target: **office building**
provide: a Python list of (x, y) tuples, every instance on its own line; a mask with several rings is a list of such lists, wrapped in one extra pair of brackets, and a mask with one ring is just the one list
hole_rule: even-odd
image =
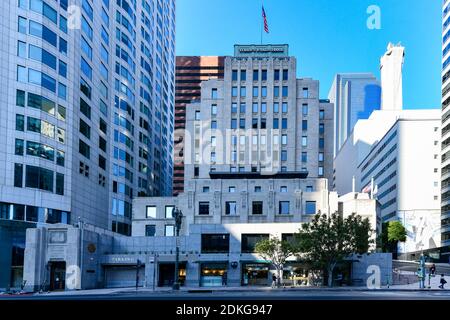
[(442, 237), (442, 246), (446, 247), (450, 246), (450, 155), (450, 103), (450, 33), (450, 14), (450, 2), (446, 0), (443, 3), (443, 37), (442, 78), (442, 124), (441, 128), (442, 132), (442, 148), (441, 155), (442, 167), (441, 172), (442, 176), (441, 180), (442, 194), (441, 215)]
[[(334, 187), (338, 194), (343, 194), (353, 191), (370, 193), (372, 197), (380, 201), (382, 222), (394, 220), (399, 220), (409, 227), (408, 239), (405, 245), (399, 246), (400, 253), (404, 250), (418, 251), (436, 248), (440, 246), (439, 218), (440, 204), (440, 111), (435, 109), (430, 110), (376, 111), (366, 120), (359, 120), (351, 134), (338, 153), (335, 159), (335, 176)], [(410, 221), (423, 221), (415, 225)]]
[(340, 73), (335, 76), (332, 86), (329, 92), (328, 98), (334, 106), (334, 146), (333, 155), (335, 155), (352, 131), (354, 126), (359, 119), (367, 119), (374, 110), (379, 110), (381, 103), (381, 88), (380, 83), (373, 74), (367, 73)]
[(184, 132), (186, 125), (186, 105), (200, 99), (200, 85), (202, 81), (218, 78), (223, 78), (224, 66), (224, 57), (212, 56), (176, 56), (175, 111), (174, 156), (173, 191), (174, 197), (184, 191), (184, 164), (183, 160), (184, 144), (183, 140), (184, 136)]
[(402, 80), (402, 75), (405, 53), (405, 48), (399, 44), (395, 45), (389, 43), (385, 54), (381, 57), (380, 62), (381, 83), (382, 89), (381, 110), (401, 110), (403, 107)]
[[(296, 59), (288, 55), (288, 45), (246, 46), (236, 45), (234, 57), (224, 57), (224, 79), (213, 79), (202, 82), (200, 101), (186, 105), (185, 166), (184, 192), (175, 197), (143, 197), (134, 199), (132, 237), (126, 237), (87, 226), (81, 230), (63, 225), (28, 230), (25, 260), (25, 273), (29, 290), (35, 290), (38, 285), (57, 271), (80, 269), (81, 279), (75, 287), (71, 284), (67, 286), (65, 273), (52, 282), (51, 288), (73, 288), (113, 287), (134, 285), (137, 259), (141, 262), (139, 285), (147, 287), (170, 286), (174, 283), (176, 234), (173, 210), (177, 206), (184, 214), (179, 241), (180, 249), (180, 265), (179, 274), (182, 284), (189, 287), (268, 285), (275, 269), (253, 251), (258, 240), (276, 237), (289, 242), (304, 222), (308, 222), (318, 213), (364, 214), (374, 224), (372, 228), (378, 232), (380, 219), (376, 201), (358, 193), (339, 199), (336, 192), (329, 192), (327, 175), (331, 175), (333, 130), (333, 112), (331, 103), (319, 100), (319, 82), (312, 79), (296, 79)], [(383, 255), (373, 254), (346, 262), (342, 266), (349, 284), (353, 283), (352, 273), (360, 275), (363, 282), (367, 277), (361, 270), (361, 265), (369, 261), (381, 266), (383, 274), (382, 281), (386, 281), (391, 268), (390, 261)], [(291, 256), (284, 269), (283, 278), (287, 284), (313, 283), (308, 276), (308, 266)], [(50, 261), (49, 271), (43, 266)], [(58, 252), (58, 246), (68, 248)], [(298, 277), (304, 277), (301, 282), (296, 283)], [(38, 256), (46, 256), (44, 262)], [(74, 244), (69, 250), (68, 243)]]
[(105, 0), (101, 1), (81, 0), (68, 1), (32, 0), (2, 1), (0, 5), (3, 34), (0, 96), (2, 108), (0, 119), (0, 133), (5, 144), (0, 153), (0, 219), (40, 223), (85, 223), (124, 234), (131, 234), (132, 199), (137, 196), (170, 195), (172, 191), (175, 47), (175, 4), (174, 0), (152, 1)]
[(307, 78), (296, 79), (296, 58), (288, 56), (288, 46), (241, 46), (235, 45), (235, 56), (225, 58), (225, 76), (223, 80), (213, 80), (202, 82), (202, 98), (200, 102), (191, 104), (188, 109), (187, 130), (184, 149), (185, 165), (185, 179), (208, 179), (211, 171), (224, 173), (247, 172), (266, 174), (281, 172), (307, 172), (309, 178), (325, 178), (331, 181), (333, 160), (333, 105), (327, 100), (320, 100), (319, 95), (319, 81)]

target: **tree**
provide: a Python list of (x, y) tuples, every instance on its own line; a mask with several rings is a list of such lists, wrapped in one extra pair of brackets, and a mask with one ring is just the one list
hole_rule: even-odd
[(371, 242), (370, 237), (372, 232), (369, 220), (355, 214), (353, 214), (344, 219), (340, 214), (335, 213), (330, 216), (318, 213), (310, 223), (304, 223), (299, 231), (295, 236), (295, 251), (300, 257), (308, 262), (313, 266), (327, 272), (328, 276), (328, 286), (332, 287), (333, 276), (333, 272), (337, 264), (342, 262), (346, 258), (355, 253), (362, 254), (368, 252)]
[(383, 252), (390, 252), (394, 253), (394, 258), (396, 258), (398, 242), (405, 242), (406, 240), (407, 232), (405, 228), (400, 221), (390, 221), (383, 224), (380, 242), (381, 242), (381, 247)]
[(271, 238), (259, 241), (255, 246), (255, 252), (259, 254), (263, 259), (271, 262), (275, 268), (277, 273), (277, 286), (279, 287), (281, 284), (281, 272), (286, 261), (289, 257), (294, 255), (293, 249), (289, 242), (280, 240), (277, 238)]

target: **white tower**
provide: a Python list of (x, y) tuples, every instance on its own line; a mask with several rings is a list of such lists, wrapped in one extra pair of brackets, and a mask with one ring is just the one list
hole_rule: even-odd
[(401, 110), (403, 106), (402, 87), (402, 71), (404, 60), (405, 50), (404, 46), (388, 43), (387, 51), (380, 60), (382, 94), (381, 105), (381, 110)]

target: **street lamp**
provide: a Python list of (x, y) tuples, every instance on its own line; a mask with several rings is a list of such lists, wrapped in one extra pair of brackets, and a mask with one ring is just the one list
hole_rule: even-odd
[(176, 207), (173, 210), (173, 217), (175, 220), (176, 243), (176, 250), (175, 271), (175, 275), (173, 287), (174, 290), (178, 290), (180, 289), (179, 276), (179, 250), (178, 239), (182, 223), (182, 221), (183, 215), (181, 210)]

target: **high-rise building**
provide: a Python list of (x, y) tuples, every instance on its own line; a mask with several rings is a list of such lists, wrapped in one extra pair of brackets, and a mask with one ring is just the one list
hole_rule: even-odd
[(279, 172), (307, 172), (309, 178), (326, 178), (331, 182), (333, 159), (333, 105), (327, 100), (320, 100), (319, 95), (319, 81), (307, 78), (296, 79), (296, 58), (288, 55), (288, 46), (243, 46), (235, 45), (235, 56), (225, 58), (224, 79), (211, 80), (202, 83), (202, 99), (201, 103), (191, 105), (192, 118), (186, 120), (189, 136), (185, 136), (185, 179), (209, 178), (210, 172), (259, 172), (264, 175)]
[(172, 191), (175, 47), (175, 0), (114, 1), (72, 0), (51, 1), (47, 0), (19, 0), (0, 2), (2, 27), (1, 74), (0, 102), (2, 106), (0, 120), (0, 133), (4, 146), (0, 152), (0, 210), (2, 219), (46, 223), (72, 223), (83, 222), (124, 234), (131, 234), (131, 203), (135, 196), (170, 195)]
[(401, 110), (403, 107), (402, 82), (402, 74), (405, 52), (405, 48), (400, 45), (394, 45), (389, 43), (385, 54), (381, 57), (380, 62), (381, 83), (382, 89), (381, 110)]
[(441, 220), (442, 229), (441, 242), (442, 246), (450, 246), (450, 27), (450, 0), (443, 0), (443, 39), (442, 76), (442, 125), (441, 129), (442, 139), (441, 145), (442, 143), (441, 159), (442, 163), (441, 172), (442, 176), (441, 187), (442, 187)]
[[(67, 249), (53, 253), (52, 257), (85, 270), (102, 270), (94, 274), (83, 271), (78, 288), (134, 286), (137, 259), (142, 262), (139, 286), (170, 286), (174, 283), (175, 267), (175, 244), (179, 243), (179, 278), (182, 285), (192, 287), (268, 285), (274, 272), (272, 265), (254, 251), (256, 243), (263, 239), (273, 238), (290, 241), (303, 223), (309, 222), (318, 213), (328, 214), (337, 212), (345, 216), (354, 213), (369, 218), (373, 229), (380, 231), (377, 202), (364, 194), (354, 193), (341, 198), (329, 191), (327, 177), (332, 170), (333, 105), (319, 99), (319, 82), (311, 79), (296, 79), (296, 58), (288, 55), (288, 45), (235, 46), (235, 55), (224, 59), (224, 78), (203, 81), (200, 86), (200, 100), (186, 105), (185, 159), (186, 169), (184, 192), (175, 197), (143, 197), (134, 199), (132, 238), (88, 228), (83, 229), (90, 244), (99, 247), (98, 254), (86, 253), (81, 261), (77, 258), (79, 249), (88, 246), (72, 240), (78, 236), (80, 230), (62, 225), (52, 228), (42, 227), (28, 230), (25, 270), (27, 285), (33, 291), (46, 276), (45, 264), (51, 248), (40, 243), (58, 235), (69, 240), (59, 245)], [(286, 284), (296, 285), (287, 275), (301, 277), (310, 267), (291, 256), (284, 266)], [(367, 257), (357, 258), (364, 261), (364, 270), (354, 264), (351, 274), (366, 281)], [(175, 238), (176, 232), (174, 214), (175, 207), (183, 213), (179, 238)], [(369, 257), (382, 265), (382, 279), (387, 279), (391, 268), (375, 254)], [(47, 278), (55, 276), (50, 272)], [(69, 243), (77, 243), (69, 248)]]
[(200, 100), (201, 88), (201, 82), (210, 79), (223, 78), (224, 66), (224, 57), (214, 56), (176, 56), (175, 110), (175, 123), (174, 146), (175, 151), (174, 158), (173, 191), (173, 195), (177, 195), (184, 191), (184, 164), (183, 160), (184, 144), (183, 140), (186, 121), (186, 105), (195, 101)]
[(434, 109), (425, 110), (382, 110), (374, 111), (368, 120), (359, 120), (350, 136), (344, 144), (335, 159), (335, 174), (334, 189), (340, 196), (352, 191), (369, 193), (380, 202), (381, 217), (383, 222), (397, 220), (402, 221), (408, 231), (407, 242), (399, 246), (399, 252), (418, 252), (422, 250), (434, 249), (440, 246), (440, 132), (440, 110)]
[(373, 74), (369, 73), (342, 73), (335, 76), (332, 86), (329, 92), (328, 98), (334, 105), (334, 157), (352, 131), (356, 122), (360, 119), (368, 119), (373, 110), (379, 110), (381, 105), (381, 87), (379, 82)]

